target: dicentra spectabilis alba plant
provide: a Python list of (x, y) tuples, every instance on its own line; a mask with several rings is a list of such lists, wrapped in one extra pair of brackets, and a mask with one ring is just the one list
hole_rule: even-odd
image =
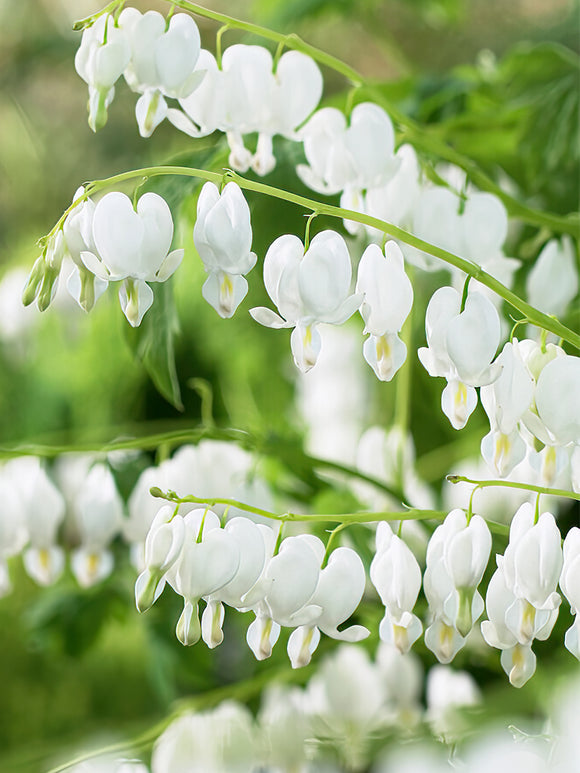
[(352, 269), (348, 248), (343, 238), (336, 232), (327, 230), (315, 235), (307, 249), (299, 238), (293, 235), (284, 235), (275, 240), (268, 250), (264, 260), (264, 283), (269, 296), (278, 308), (279, 314), (265, 307), (252, 308), (250, 312), (255, 320), (266, 327), (277, 328), (293, 328), (291, 336), (291, 347), (295, 363), (301, 371), (306, 372), (315, 365), (321, 348), (321, 338), (317, 328), (318, 323), (342, 324), (359, 308), (363, 294), (350, 294)]
[(248, 283), (244, 277), (254, 266), (257, 260), (255, 253), (251, 252), (252, 232), (249, 207), (239, 186), (233, 182), (228, 183), (220, 193), (217, 187), (209, 181), (203, 187), (199, 196), (197, 207), (197, 217), (193, 233), (193, 241), (206, 271), (209, 275), (202, 289), (203, 298), (224, 318), (231, 317), (248, 292)]
[[(487, 589), (483, 640), (501, 651), (501, 665), (513, 686), (522, 687), (537, 667), (532, 643), (552, 634), (561, 601), (558, 583), (576, 619), (565, 635), (566, 648), (579, 660), (580, 532), (575, 526), (562, 536), (552, 513), (540, 514), (539, 495), (575, 498), (570, 490), (547, 491), (557, 484), (580, 491), (580, 359), (569, 352), (579, 336), (550, 314), (566, 314), (578, 291), (576, 253), (567, 235), (573, 219), (538, 211), (511, 196), (433, 133), (424, 135), (421, 125), (393, 111), (397, 134), (376, 90), (352, 69), (345, 110), (319, 105), (324, 87), (318, 62), (332, 68), (337, 61), (292, 36), (264, 33), (279, 49), (236, 43), (221, 52), (222, 33), (231, 27), (263, 34), (265, 30), (230, 19), (218, 34), (216, 55), (201, 49), (198, 27), (190, 14), (136, 11), (116, 0), (87, 20), (75, 66), (89, 88), (89, 125), (102, 129), (121, 73), (138, 99), (135, 112), (141, 138), (150, 137), (164, 119), (194, 140), (220, 130), (226, 137), (207, 141), (208, 169), (177, 166), (135, 170), (77, 188), (72, 204), (45, 238), (22, 298), (46, 310), (70, 257), (69, 294), (88, 312), (111, 282), (121, 282), (120, 302), (128, 322), (137, 328), (155, 299), (150, 283), (168, 281), (192, 244), (191, 227), (176, 229), (168, 203), (154, 191), (137, 197), (144, 179), (150, 187), (161, 174), (206, 180), (184, 202), (198, 201), (192, 241), (207, 275), (200, 293), (222, 318), (232, 318), (249, 290), (247, 276), (256, 264), (250, 209), (242, 190), (292, 203), (310, 215), (304, 241), (288, 232), (269, 245), (263, 267), (264, 287), (276, 309), (253, 307), (250, 315), (264, 327), (291, 329), (291, 351), (304, 385), (322, 350), (320, 325), (340, 326), (360, 309), (366, 337), (361, 358), (356, 324), (343, 330), (357, 346), (335, 345), (338, 366), (328, 372), (304, 422), (327, 431), (324, 451), (280, 458), (267, 472), (279, 487), (276, 504), (247, 447), (277, 458), (279, 441), (219, 426), (204, 393), (201, 426), (154, 440), (122, 439), (119, 448), (158, 450), (158, 466), (140, 457), (125, 519), (111, 456), (83, 457), (74, 487), (63, 472), (59, 491), (38, 458), (9, 462), (0, 474), (0, 596), (9, 590), (8, 561), (22, 551), (25, 569), (41, 585), (54, 583), (66, 566), (63, 545), (72, 545), (70, 569), (83, 589), (105, 579), (113, 569), (111, 541), (128, 543), (137, 572), (135, 603), (141, 613), (151, 608), (168, 584), (184, 601), (175, 634), (184, 646), (203, 640), (211, 650), (224, 642), (225, 606), (255, 615), (245, 638), (257, 661), (268, 659), (285, 626), (291, 668), (309, 665), (322, 638), (359, 643), (371, 633), (356, 616), (369, 576), (386, 610), (377, 630), (382, 641), (375, 664), (361, 647), (337, 647), (303, 693), (285, 693), (290, 707), (269, 709), (267, 740), (259, 747), (259, 726), (244, 708), (228, 702), (212, 713), (182, 716), (156, 741), (151, 773), (251, 771), (315, 770), (317, 747), (329, 744), (348, 771), (370, 769), (373, 744), (394, 728), (411, 729), (420, 719), (421, 669), (407, 653), (424, 631), (415, 610), (422, 584), (426, 603), (424, 644), (441, 663), (449, 663), (464, 645), (485, 646), (473, 628), (484, 611), (482, 581), (492, 548), (491, 527), (500, 543), (507, 525), (489, 503), (473, 516), (473, 492), (492, 485), (511, 486), (538, 494), (536, 513), (528, 502), (510, 517), (509, 542)], [(415, 397), (412, 305), (426, 278), (412, 286), (403, 259), (423, 271), (448, 269), (445, 287), (433, 273), (425, 322), (427, 344), (417, 357), (431, 376), (447, 379), (440, 406), (455, 430), (463, 429), (481, 397), (491, 430), (481, 441), (481, 455), (501, 481), (473, 480), (472, 501), (460, 501), (448, 514), (436, 508), (437, 469), (448, 469), (445, 447), (432, 449), (416, 431), (422, 422), (411, 411)], [(469, 675), (435, 667), (428, 678), (426, 719), (445, 740), (456, 739), (445, 709), (475, 702), (477, 691)], [(166, 333), (163, 309), (139, 331), (139, 353), (164, 396), (179, 380), (172, 360), (170, 332), (163, 351), (152, 350), (150, 327)], [(319, 197), (340, 196), (341, 208), (235, 174), (273, 172), (279, 147), (290, 170)], [(283, 739), (297, 745), (284, 756), (271, 726), (275, 714), (298, 724)], [(319, 216), (337, 219), (348, 235), (328, 228), (310, 239), (310, 225)], [(407, 364), (391, 386), (343, 375), (364, 368), (363, 356), (380, 381), (388, 382)], [(544, 230), (522, 241), (507, 212)], [(512, 247), (527, 256), (550, 238), (532, 268), (506, 255)], [(326, 496), (353, 501), (351, 513), (326, 510)], [(323, 542), (324, 524), (337, 522), (345, 543), (331, 551), (337, 530)], [(529, 302), (509, 290), (520, 264)], [(538, 340), (517, 341), (514, 329), (528, 322)], [(371, 395), (381, 388), (380, 427), (364, 428), (377, 421)], [(455, 158), (468, 170), (431, 164), (437, 156)], [(519, 314), (507, 344), (508, 316), (504, 300)], [(232, 422), (241, 413), (225, 391), (223, 403)], [(356, 402), (347, 433), (334, 427)], [(371, 627), (370, 591), (359, 618)], [(376, 523), (376, 552), (369, 551), (369, 526)], [(183, 244), (171, 251), (174, 234), (187, 231)], [(133, 199), (115, 187), (134, 181)], [(258, 245), (261, 212), (252, 200)], [(227, 141), (230, 170), (221, 168)], [(206, 439), (214, 434), (243, 445)], [(377, 99), (355, 104), (357, 93)], [(285, 140), (301, 144), (286, 154)], [(421, 456), (415, 466), (414, 440)]]

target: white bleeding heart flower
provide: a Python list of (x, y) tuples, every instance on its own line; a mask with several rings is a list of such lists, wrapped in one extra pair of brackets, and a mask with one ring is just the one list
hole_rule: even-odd
[(138, 200), (136, 212), (130, 200), (124, 193), (112, 192), (105, 195), (97, 204), (94, 211), (92, 231), (96, 253), (89, 251), (81, 251), (81, 259), (88, 270), (105, 281), (117, 281), (124, 280), (119, 295), (123, 312), (132, 326), (138, 326), (153, 302), (153, 292), (147, 282), (165, 282), (175, 271), (183, 258), (184, 250), (180, 249), (169, 252), (173, 236), (173, 221), (169, 207), (161, 196), (148, 192)]
[(442, 408), (455, 429), (462, 429), (478, 403), (475, 387), (492, 383), (499, 376), (500, 368), (491, 364), (500, 340), (500, 322), (498, 314), (491, 301), (477, 291), (469, 293), (462, 312), (460, 294), (453, 287), (442, 287), (435, 292), (428, 305), (425, 323), (428, 347), (418, 349), (419, 359), (431, 376), (443, 376), (449, 382), (442, 395)]
[(580, 382), (580, 358), (569, 355), (565, 355), (556, 358), (546, 364), (541, 371), (537, 381), (535, 396), (537, 414), (549, 434), (557, 444), (565, 445), (569, 443), (580, 445), (580, 400), (578, 400), (578, 386)]
[[(278, 134), (296, 140), (296, 130), (319, 104), (323, 86), (321, 73), (315, 61), (301, 52), (288, 51), (281, 56), (274, 72), (272, 56), (268, 50), (261, 46), (237, 44), (227, 48), (222, 56), (221, 70), (212, 54), (202, 50), (198, 67), (206, 70), (206, 75), (200, 87), (190, 96), (179, 101), (184, 112), (169, 109), (168, 117), (177, 128), (194, 137), (203, 136), (217, 129), (226, 132), (230, 149), (229, 166), (244, 174), (250, 167), (259, 175), (269, 174), (276, 162), (273, 153), (273, 137)], [(256, 152), (252, 153), (244, 144), (244, 134), (258, 133)]]
[(481, 388), (481, 400), (490, 422), (490, 433), (483, 438), (481, 445), (482, 456), (488, 464), (501, 477), (508, 476), (515, 466), (524, 459), (526, 452), (526, 445), (518, 430), (518, 423), (529, 409), (534, 397), (534, 383), (523, 362), (516, 343), (507, 342), (494, 364), (501, 367), (500, 374), (494, 383)]
[(425, 633), (425, 643), (436, 655), (441, 662), (448, 663), (462, 646), (475, 621), (481, 616), (484, 607), (483, 600), (477, 590), (488, 562), (491, 548), (491, 536), (486, 523), (481, 517), (473, 515), (468, 524), (466, 514), (461, 510), (457, 509), (450, 512), (443, 523), (435, 530), (427, 548), (427, 565), (424, 578), (424, 589), (434, 620)]
[(168, 572), (172, 569), (180, 557), (186, 537), (186, 529), (183, 517), (175, 513), (175, 508), (165, 505), (158, 510), (151, 524), (146, 537), (144, 556), (144, 567), (136, 582), (135, 589), (136, 606), (139, 611), (143, 612), (150, 608), (160, 595), (164, 588)]
[(534, 511), (531, 503), (524, 503), (515, 514), (510, 525), (510, 538), (504, 556), (497, 556), (498, 568), (489, 585), (486, 598), (486, 603), (489, 620), (482, 623), (481, 630), (487, 643), (502, 650), (501, 663), (512, 684), (518, 687), (524, 684), (534, 672), (536, 659), (531, 647), (534, 639), (544, 640), (549, 637), (558, 616), (561, 599), (555, 588), (561, 575), (563, 561), (560, 533), (551, 514), (543, 513), (535, 524)]
[(380, 522), (377, 527), (376, 542), (376, 553), (370, 566), (370, 577), (385, 607), (385, 614), (379, 629), (381, 640), (394, 645), (402, 653), (406, 653), (421, 634), (423, 629), (422, 623), (412, 611), (421, 586), (421, 571), (416, 558), (402, 539), (393, 534), (388, 522)]
[(486, 609), (489, 620), (481, 622), (481, 631), (484, 639), (491, 646), (502, 650), (501, 657), (501, 664), (512, 685), (516, 687), (521, 687), (528, 681), (535, 672), (536, 664), (536, 657), (531, 648), (531, 641), (521, 644), (506, 624), (506, 618), (509, 610), (514, 604), (516, 600), (506, 581), (502, 566), (500, 565), (490, 580), (486, 596)]
[(96, 131), (104, 126), (107, 120), (107, 109), (114, 97), (114, 85), (129, 63), (131, 53), (130, 46), (124, 31), (117, 26), (112, 15), (103, 13), (91, 27), (84, 29), (80, 47), (75, 56), (75, 67), (79, 76), (89, 85), (89, 124), (92, 130)]
[(65, 561), (64, 552), (56, 543), (58, 530), (64, 519), (65, 513), (65, 501), (61, 493), (49, 477), (38, 458), (34, 457), (22, 457), (8, 462), (4, 468), (4, 472), (16, 489), (22, 504), (25, 521), (29, 539), (29, 546), (24, 553), (24, 565), (28, 574), (40, 585), (52, 585), (63, 573)]
[(184, 598), (184, 608), (176, 629), (177, 638), (186, 646), (194, 645), (202, 635), (198, 614), (198, 603), (201, 598), (215, 594), (222, 587), (231, 581), (237, 572), (240, 560), (239, 545), (231, 534), (220, 528), (219, 518), (211, 510), (197, 509), (188, 513), (184, 518), (186, 533), (178, 563), (172, 567), (172, 575), (169, 579), (176, 592)]
[(268, 294), (279, 310), (280, 315), (265, 307), (254, 308), (249, 311), (255, 320), (266, 327), (279, 328), (294, 328), (291, 338), (291, 347), (295, 362), (301, 371), (306, 372), (315, 365), (320, 350), (321, 340), (316, 325), (321, 322), (332, 324), (342, 324), (354, 313), (361, 303), (362, 294), (350, 294), (352, 271), (349, 252), (344, 239), (335, 232), (328, 230), (315, 235), (306, 251), (300, 239), (293, 235), (284, 235), (275, 240), (268, 250), (264, 262), (264, 281)]
[(223, 318), (231, 317), (247, 293), (248, 285), (244, 277), (255, 265), (257, 258), (255, 253), (251, 252), (252, 232), (249, 207), (239, 186), (233, 182), (228, 183), (220, 194), (216, 185), (208, 181), (203, 187), (198, 200), (196, 221), (193, 233), (194, 244), (209, 275), (202, 289), (203, 296)]
[(559, 582), (561, 590), (570, 604), (572, 614), (576, 616), (572, 625), (567, 631), (565, 637), (565, 646), (574, 656), (580, 660), (580, 543), (580, 531), (579, 527), (573, 527), (566, 536), (563, 546), (563, 567)]
[(376, 244), (370, 244), (362, 255), (358, 270), (356, 292), (365, 296), (359, 311), (365, 322), (365, 333), (370, 333), (370, 337), (365, 341), (363, 352), (366, 360), (371, 366), (380, 380), (389, 381), (405, 361), (407, 352), (405, 344), (401, 341), (398, 335), (411, 309), (413, 301), (413, 291), (411, 283), (404, 270), (403, 256), (399, 247), (394, 241), (389, 241), (385, 246), (384, 255)]
[(313, 624), (323, 611), (320, 606), (311, 602), (317, 587), (321, 571), (320, 566), (324, 556), (324, 545), (319, 539), (311, 535), (300, 535), (295, 537), (288, 537), (282, 541), (279, 552), (268, 560), (260, 579), (242, 600), (245, 606), (254, 610), (256, 618), (249, 626), (247, 634), (248, 645), (258, 660), (263, 660), (271, 655), (272, 649), (278, 638), (281, 626), (295, 627)]
[(289, 637), (288, 652), (293, 668), (298, 668), (307, 665), (320, 640), (320, 632), (336, 640), (357, 642), (367, 637), (370, 632), (362, 626), (354, 625), (338, 632), (338, 626), (350, 617), (356, 609), (363, 595), (366, 580), (363, 563), (355, 551), (346, 547), (339, 547), (331, 553), (326, 566), (321, 571), (315, 591), (308, 604), (318, 606), (321, 610), (317, 618), (309, 624), (296, 628)]
[(543, 248), (526, 280), (526, 290), (529, 303), (547, 314), (560, 316), (565, 313), (570, 303), (578, 293), (578, 274), (573, 243), (570, 237), (564, 236), (560, 242), (555, 239), (550, 240)]
[(131, 48), (131, 57), (125, 72), (125, 78), (131, 89), (142, 95), (137, 101), (136, 116), (141, 136), (148, 138), (168, 114), (169, 109), (165, 97), (178, 99), (188, 97), (202, 81), (205, 73), (196, 67), (200, 51), (200, 34), (194, 19), (187, 14), (178, 13), (171, 16), (169, 22), (157, 11), (149, 11), (144, 14), (133, 8), (127, 8), (120, 14), (119, 25), (126, 35)]
[[(406, 144), (399, 147), (395, 155), (396, 160), (399, 166), (393, 176), (379, 187), (372, 187), (368, 189), (364, 198), (364, 211), (369, 215), (388, 222), (411, 231), (412, 217), (421, 190), (420, 181), (420, 168), (416, 154), (412, 146)], [(368, 235), (374, 240), (382, 240), (384, 235), (382, 231), (367, 227)]]
[(348, 198), (352, 198), (353, 192), (379, 186), (389, 180), (397, 170), (399, 163), (394, 154), (394, 131), (391, 120), (385, 111), (377, 105), (369, 102), (359, 104), (353, 109), (348, 127), (344, 113), (334, 108), (324, 108), (315, 113), (300, 132), (308, 165), (298, 165), (297, 173), (306, 185), (319, 193), (331, 194), (346, 192)]
[[(84, 264), (81, 257), (82, 252), (98, 253), (94, 242), (93, 231), (93, 218), (96, 205), (92, 199), (87, 198), (76, 206), (67, 217), (63, 226), (63, 234), (67, 251), (75, 266), (67, 281), (67, 288), (70, 294), (85, 311), (90, 311), (96, 301), (104, 292), (107, 288), (108, 282), (89, 271)], [(77, 201), (86, 191), (82, 185), (76, 190), (73, 201)]]
[(242, 599), (256, 583), (264, 570), (266, 559), (272, 554), (276, 535), (269, 526), (252, 522), (246, 517), (238, 516), (228, 521), (223, 530), (237, 543), (239, 554), (239, 563), (236, 571), (232, 578), (213, 593), (205, 597), (206, 607), (202, 615), (201, 625), (202, 637), (208, 647), (214, 648), (223, 642), (223, 637), (224, 603), (240, 610), (246, 609)]
[(73, 553), (71, 558), (73, 573), (82, 587), (89, 587), (107, 577), (113, 569), (113, 555), (107, 548), (112, 540), (121, 529), (123, 513), (123, 504), (110, 469), (102, 463), (93, 466), (78, 490), (74, 505), (75, 520), (81, 544)]

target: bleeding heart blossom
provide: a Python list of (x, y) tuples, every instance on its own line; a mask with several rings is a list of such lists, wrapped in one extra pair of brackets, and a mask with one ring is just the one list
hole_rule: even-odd
[(80, 538), (80, 546), (73, 552), (71, 562), (73, 573), (82, 587), (89, 587), (107, 577), (113, 569), (114, 561), (111, 551), (107, 549), (111, 541), (120, 530), (122, 524), (123, 504), (110, 469), (103, 464), (96, 464), (91, 469), (79, 488), (74, 505), (74, 512), (77, 530)]
[(377, 529), (376, 540), (376, 553), (371, 563), (370, 572), (371, 581), (377, 590), (385, 607), (385, 614), (379, 629), (381, 640), (394, 645), (402, 653), (406, 653), (422, 633), (423, 627), (418, 617), (412, 612), (421, 586), (421, 571), (416, 558), (402, 539), (393, 534), (388, 522), (380, 522)]
[(342, 324), (356, 311), (362, 300), (362, 294), (350, 294), (352, 271), (349, 253), (344, 239), (335, 232), (328, 230), (315, 235), (306, 251), (300, 239), (293, 235), (284, 235), (275, 240), (268, 250), (264, 262), (264, 282), (269, 295), (279, 310), (279, 315), (264, 306), (249, 310), (254, 319), (264, 326), (274, 328), (294, 328), (291, 337), (291, 347), (295, 362), (301, 371), (306, 372), (315, 365), (321, 346), (321, 339), (316, 327), (318, 323)]
[(499, 376), (500, 368), (490, 365), (500, 341), (500, 318), (491, 301), (477, 291), (468, 294), (463, 312), (461, 310), (461, 295), (453, 287), (442, 287), (435, 292), (428, 304), (425, 323), (428, 347), (418, 349), (419, 359), (431, 376), (443, 376), (449, 381), (442, 394), (442, 409), (455, 429), (462, 429), (478, 403), (475, 387), (492, 383)]
[(188, 97), (201, 82), (204, 76), (203, 70), (197, 70), (196, 66), (200, 51), (200, 36), (196, 23), (190, 15), (179, 13), (172, 15), (169, 22), (157, 11), (149, 11), (144, 14), (133, 8), (127, 8), (120, 14), (119, 25), (127, 37), (131, 50), (131, 57), (125, 72), (125, 78), (131, 89), (142, 95), (136, 103), (136, 116), (141, 136), (148, 138), (168, 114), (169, 109), (165, 97), (178, 99)]
[(114, 97), (114, 85), (129, 63), (131, 53), (130, 46), (124, 31), (116, 25), (113, 16), (109, 14), (103, 14), (89, 27), (84, 30), (80, 46), (75, 57), (75, 67), (77, 72), (89, 87), (89, 125), (94, 132), (106, 125), (107, 109)]
[[(194, 137), (204, 136), (217, 129), (226, 132), (230, 149), (229, 166), (237, 171), (244, 173), (251, 167), (258, 175), (265, 175), (275, 167), (272, 137), (282, 135), (289, 139), (297, 139), (296, 130), (308, 117), (319, 103), (323, 86), (321, 73), (315, 61), (299, 51), (288, 51), (279, 58), (275, 71), (271, 53), (262, 46), (237, 44), (227, 48), (223, 55), (220, 69), (212, 54), (202, 50), (198, 68), (205, 69), (206, 75), (200, 87), (190, 96), (179, 101), (183, 111), (169, 110), (168, 117), (177, 128)], [(244, 144), (244, 134), (258, 133), (256, 150), (253, 154)]]
[(389, 241), (385, 246), (384, 256), (377, 244), (370, 244), (363, 254), (359, 265), (356, 291), (365, 295), (360, 311), (365, 323), (365, 333), (371, 333), (362, 348), (366, 360), (373, 369), (380, 380), (390, 381), (406, 359), (407, 350), (405, 345), (398, 335), (411, 309), (413, 300), (413, 291), (411, 283), (405, 272), (402, 252), (394, 241)]
[(104, 281), (124, 281), (119, 296), (123, 311), (131, 325), (135, 327), (139, 325), (145, 313), (153, 303), (153, 292), (146, 282), (164, 282), (175, 272), (183, 257), (184, 249), (169, 251), (173, 237), (173, 221), (169, 207), (161, 196), (150, 192), (142, 195), (135, 210), (128, 196), (119, 192), (112, 192), (105, 195), (97, 204), (93, 215), (92, 232), (96, 252), (86, 251), (81, 252), (81, 259), (88, 270)]
[(209, 275), (202, 289), (203, 296), (216, 310), (221, 317), (228, 318), (232, 316), (248, 291), (248, 283), (244, 277), (255, 265), (257, 258), (255, 253), (251, 252), (252, 232), (249, 207), (239, 186), (233, 182), (228, 183), (220, 194), (217, 187), (208, 181), (203, 187), (198, 200), (196, 221), (193, 233), (194, 244)]
[(365, 573), (363, 563), (355, 551), (346, 547), (339, 547), (331, 553), (326, 566), (321, 569), (315, 592), (308, 603), (317, 606), (321, 609), (317, 618), (309, 624), (296, 628), (289, 637), (288, 652), (293, 668), (298, 668), (307, 665), (320, 640), (320, 632), (336, 640), (352, 642), (359, 642), (371, 633), (361, 625), (354, 625), (340, 631), (337, 627), (351, 616), (360, 602), (365, 588)]

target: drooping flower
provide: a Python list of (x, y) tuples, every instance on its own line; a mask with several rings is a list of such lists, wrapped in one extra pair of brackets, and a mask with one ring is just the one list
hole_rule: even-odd
[(244, 277), (255, 265), (257, 257), (251, 250), (252, 236), (249, 207), (239, 186), (233, 182), (228, 183), (220, 194), (217, 187), (208, 181), (203, 187), (198, 200), (196, 221), (193, 233), (194, 244), (209, 275), (202, 289), (203, 296), (223, 318), (231, 317), (247, 293), (248, 285)]
[(80, 539), (80, 546), (72, 553), (71, 564), (73, 572), (81, 587), (89, 587), (107, 577), (113, 569), (113, 555), (107, 548), (115, 535), (119, 532), (122, 523), (123, 505), (110, 469), (101, 463), (93, 466), (78, 492), (74, 506), (76, 525)]
[(421, 571), (416, 558), (402, 539), (393, 534), (387, 522), (380, 522), (377, 529), (376, 542), (376, 553), (371, 563), (370, 574), (371, 580), (378, 592), (385, 607), (385, 614), (379, 629), (381, 640), (394, 645), (402, 653), (406, 653), (421, 634), (423, 629), (422, 623), (412, 611), (421, 586)]
[(135, 589), (135, 596), (137, 609), (142, 612), (150, 608), (162, 592), (166, 583), (168, 573), (180, 558), (186, 535), (186, 529), (183, 517), (176, 514), (171, 506), (166, 505), (159, 509), (151, 524), (145, 541), (144, 562), (144, 567), (136, 582)]
[(481, 626), (482, 634), (489, 645), (502, 650), (501, 663), (512, 684), (518, 687), (524, 684), (534, 672), (536, 659), (531, 647), (534, 639), (546, 640), (549, 636), (557, 618), (561, 599), (556, 590), (563, 563), (560, 533), (552, 514), (545, 512), (534, 524), (534, 512), (530, 503), (524, 503), (514, 516), (510, 528), (510, 538), (504, 556), (497, 556), (498, 568), (489, 585), (486, 600), (489, 621), (484, 621)]
[(16, 488), (22, 504), (30, 544), (24, 553), (24, 565), (27, 572), (38, 584), (45, 586), (54, 583), (60, 576), (64, 569), (65, 560), (63, 548), (56, 544), (58, 530), (64, 518), (65, 512), (65, 502), (59, 490), (51, 480), (37, 457), (22, 457), (8, 462), (3, 469)]
[(177, 638), (186, 646), (194, 645), (201, 636), (198, 606), (200, 598), (213, 595), (233, 579), (238, 570), (240, 559), (239, 546), (233, 536), (220, 527), (219, 517), (210, 510), (196, 509), (187, 514), (184, 518), (186, 532), (183, 545), (178, 562), (172, 568), (169, 580), (176, 591), (184, 600), (184, 608), (176, 629)]
[(363, 254), (359, 265), (356, 291), (365, 295), (359, 312), (365, 322), (365, 333), (371, 333), (365, 342), (363, 350), (365, 358), (380, 380), (390, 381), (405, 361), (407, 352), (406, 347), (398, 335), (411, 309), (413, 300), (413, 291), (411, 283), (404, 270), (403, 256), (399, 247), (393, 240), (386, 243), (384, 255), (376, 244), (369, 245)]
[(355, 551), (346, 547), (339, 547), (331, 553), (326, 566), (321, 569), (315, 592), (309, 600), (309, 604), (320, 607), (320, 613), (311, 623), (297, 627), (290, 636), (288, 643), (288, 652), (293, 668), (307, 666), (320, 640), (320, 632), (336, 640), (355, 642), (361, 641), (369, 635), (369, 631), (361, 625), (354, 625), (339, 631), (338, 626), (348, 619), (356, 609), (363, 595), (365, 584), (365, 573), (362, 561)]
[[(87, 198), (75, 207), (70, 213), (64, 222), (63, 229), (64, 239), (67, 251), (75, 266), (67, 281), (67, 288), (70, 294), (85, 311), (90, 311), (98, 298), (107, 288), (108, 282), (89, 271), (82, 260), (81, 253), (86, 252), (98, 254), (93, 235), (93, 219), (96, 205), (92, 199)], [(73, 201), (77, 201), (86, 191), (82, 185), (76, 190)]]
[(483, 439), (481, 443), (482, 456), (501, 478), (509, 475), (515, 466), (524, 459), (526, 452), (526, 445), (518, 430), (518, 423), (528, 410), (533, 399), (534, 387), (533, 381), (522, 360), (516, 340), (515, 344), (507, 342), (494, 364), (502, 368), (500, 374), (493, 384), (481, 387), (481, 400), (490, 422), (490, 432)]
[(568, 236), (564, 236), (560, 242), (554, 239), (546, 243), (526, 279), (526, 290), (529, 303), (547, 314), (562, 316), (578, 292), (578, 273), (572, 240)]
[(418, 349), (419, 359), (430, 375), (446, 377), (448, 383), (442, 394), (442, 409), (455, 429), (462, 429), (478, 403), (475, 387), (492, 383), (499, 376), (500, 368), (491, 364), (500, 340), (500, 318), (491, 301), (477, 291), (468, 294), (463, 312), (461, 310), (461, 295), (453, 287), (442, 287), (435, 292), (428, 305), (425, 324), (428, 346)]
[(343, 324), (361, 304), (362, 294), (350, 294), (352, 270), (349, 253), (344, 239), (335, 232), (328, 230), (315, 235), (306, 251), (300, 239), (293, 235), (284, 235), (275, 240), (268, 250), (264, 262), (264, 282), (269, 295), (279, 310), (279, 315), (264, 306), (249, 310), (255, 320), (266, 327), (279, 328), (294, 328), (291, 337), (291, 347), (295, 363), (305, 373), (316, 363), (321, 345), (320, 335), (316, 327), (318, 323)]
[(153, 292), (147, 283), (165, 281), (175, 272), (183, 257), (184, 249), (169, 251), (173, 237), (173, 221), (169, 207), (161, 196), (148, 192), (138, 200), (136, 212), (130, 200), (124, 193), (112, 192), (105, 195), (95, 207), (92, 230), (96, 253), (89, 251), (81, 251), (81, 259), (89, 271), (105, 281), (124, 281), (119, 293), (122, 310), (130, 323), (134, 327), (139, 325), (145, 313), (153, 303)]
[(194, 19), (188, 14), (179, 13), (172, 15), (168, 23), (162, 15), (155, 11), (149, 11), (142, 15), (137, 9), (127, 8), (120, 14), (119, 25), (127, 37), (131, 51), (131, 57), (125, 72), (125, 78), (131, 89), (141, 95), (136, 104), (136, 116), (141, 136), (148, 138), (168, 114), (168, 105), (165, 97), (178, 99), (188, 97), (202, 81), (205, 72), (195, 69), (200, 51), (200, 34)]
[(442, 663), (449, 663), (463, 644), (475, 621), (481, 616), (484, 607), (483, 600), (477, 589), (488, 562), (491, 548), (491, 536), (486, 523), (480, 516), (474, 515), (468, 524), (466, 514), (458, 509), (450, 512), (443, 523), (435, 531), (429, 542), (427, 553), (427, 565), (424, 578), (424, 589), (434, 619), (425, 634), (425, 643)]
[(323, 610), (319, 605), (312, 603), (321, 572), (320, 567), (324, 554), (324, 545), (318, 538), (311, 535), (300, 535), (284, 539), (277, 554), (269, 558), (260, 579), (242, 600), (245, 606), (254, 610), (256, 618), (249, 626), (247, 634), (248, 645), (258, 660), (266, 659), (271, 655), (272, 649), (279, 636), (281, 626), (295, 627), (313, 624), (319, 618)]
[[(198, 68), (207, 72), (201, 85), (194, 93), (179, 101), (184, 112), (170, 109), (167, 116), (177, 128), (194, 137), (204, 136), (218, 129), (226, 133), (230, 148), (229, 167), (243, 173), (251, 167), (258, 175), (265, 175), (273, 169), (276, 162), (273, 153), (273, 136), (280, 135), (292, 140), (297, 140), (296, 130), (316, 107), (322, 94), (322, 77), (316, 62), (302, 52), (288, 51), (281, 56), (274, 73), (272, 56), (268, 50), (261, 46), (237, 44), (227, 48), (223, 55), (220, 70), (212, 53), (202, 50)], [(244, 134), (257, 133), (258, 137), (255, 154), (244, 145)]]
[(114, 85), (127, 66), (131, 55), (130, 46), (124, 31), (116, 25), (112, 15), (104, 14), (98, 18), (94, 24), (84, 30), (80, 46), (75, 57), (75, 67), (79, 76), (89, 85), (89, 126), (95, 132), (103, 127), (107, 120), (107, 110), (114, 97)]

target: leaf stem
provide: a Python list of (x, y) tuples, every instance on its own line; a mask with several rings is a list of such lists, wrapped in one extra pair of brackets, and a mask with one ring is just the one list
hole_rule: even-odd
[(447, 480), (454, 484), (462, 482), (473, 484), (478, 488), (493, 487), (503, 487), (524, 490), (546, 495), (569, 498), (580, 502), (580, 494), (572, 491), (538, 486), (530, 484), (517, 482), (498, 480), (476, 480), (460, 475), (448, 475)]
[[(553, 333), (580, 350), (580, 335), (564, 325), (557, 319), (544, 313), (529, 304), (475, 263), (427, 242), (390, 223), (368, 215), (317, 201), (262, 183), (249, 180), (234, 172), (228, 170), (225, 176), (237, 183), (241, 188), (295, 204), (314, 213), (356, 222), (374, 228), (433, 256), (471, 276), (501, 297), (509, 304), (526, 316), (530, 323)], [(201, 169), (177, 166), (158, 166), (128, 171), (108, 178), (94, 181), (85, 185), (85, 192), (68, 207), (46, 238), (50, 238), (62, 226), (67, 215), (77, 206), (91, 195), (104, 189), (136, 178), (169, 175), (194, 177), (211, 181), (219, 185), (225, 175)]]
[[(402, 511), (341, 513), (335, 514), (312, 514), (287, 512), (279, 514), (237, 500), (226, 498), (203, 498), (192, 495), (180, 496), (175, 492), (170, 490), (165, 492), (157, 487), (153, 487), (149, 490), (152, 496), (171, 502), (182, 504), (186, 503), (203, 504), (212, 507), (219, 505), (226, 505), (275, 521), (285, 523), (290, 522), (337, 523), (345, 525), (359, 523), (374, 523), (383, 521), (394, 522), (402, 520), (443, 520), (447, 515), (447, 511), (424, 510), (409, 508)], [(491, 521), (487, 521), (491, 530), (501, 534), (508, 534), (507, 526)]]

